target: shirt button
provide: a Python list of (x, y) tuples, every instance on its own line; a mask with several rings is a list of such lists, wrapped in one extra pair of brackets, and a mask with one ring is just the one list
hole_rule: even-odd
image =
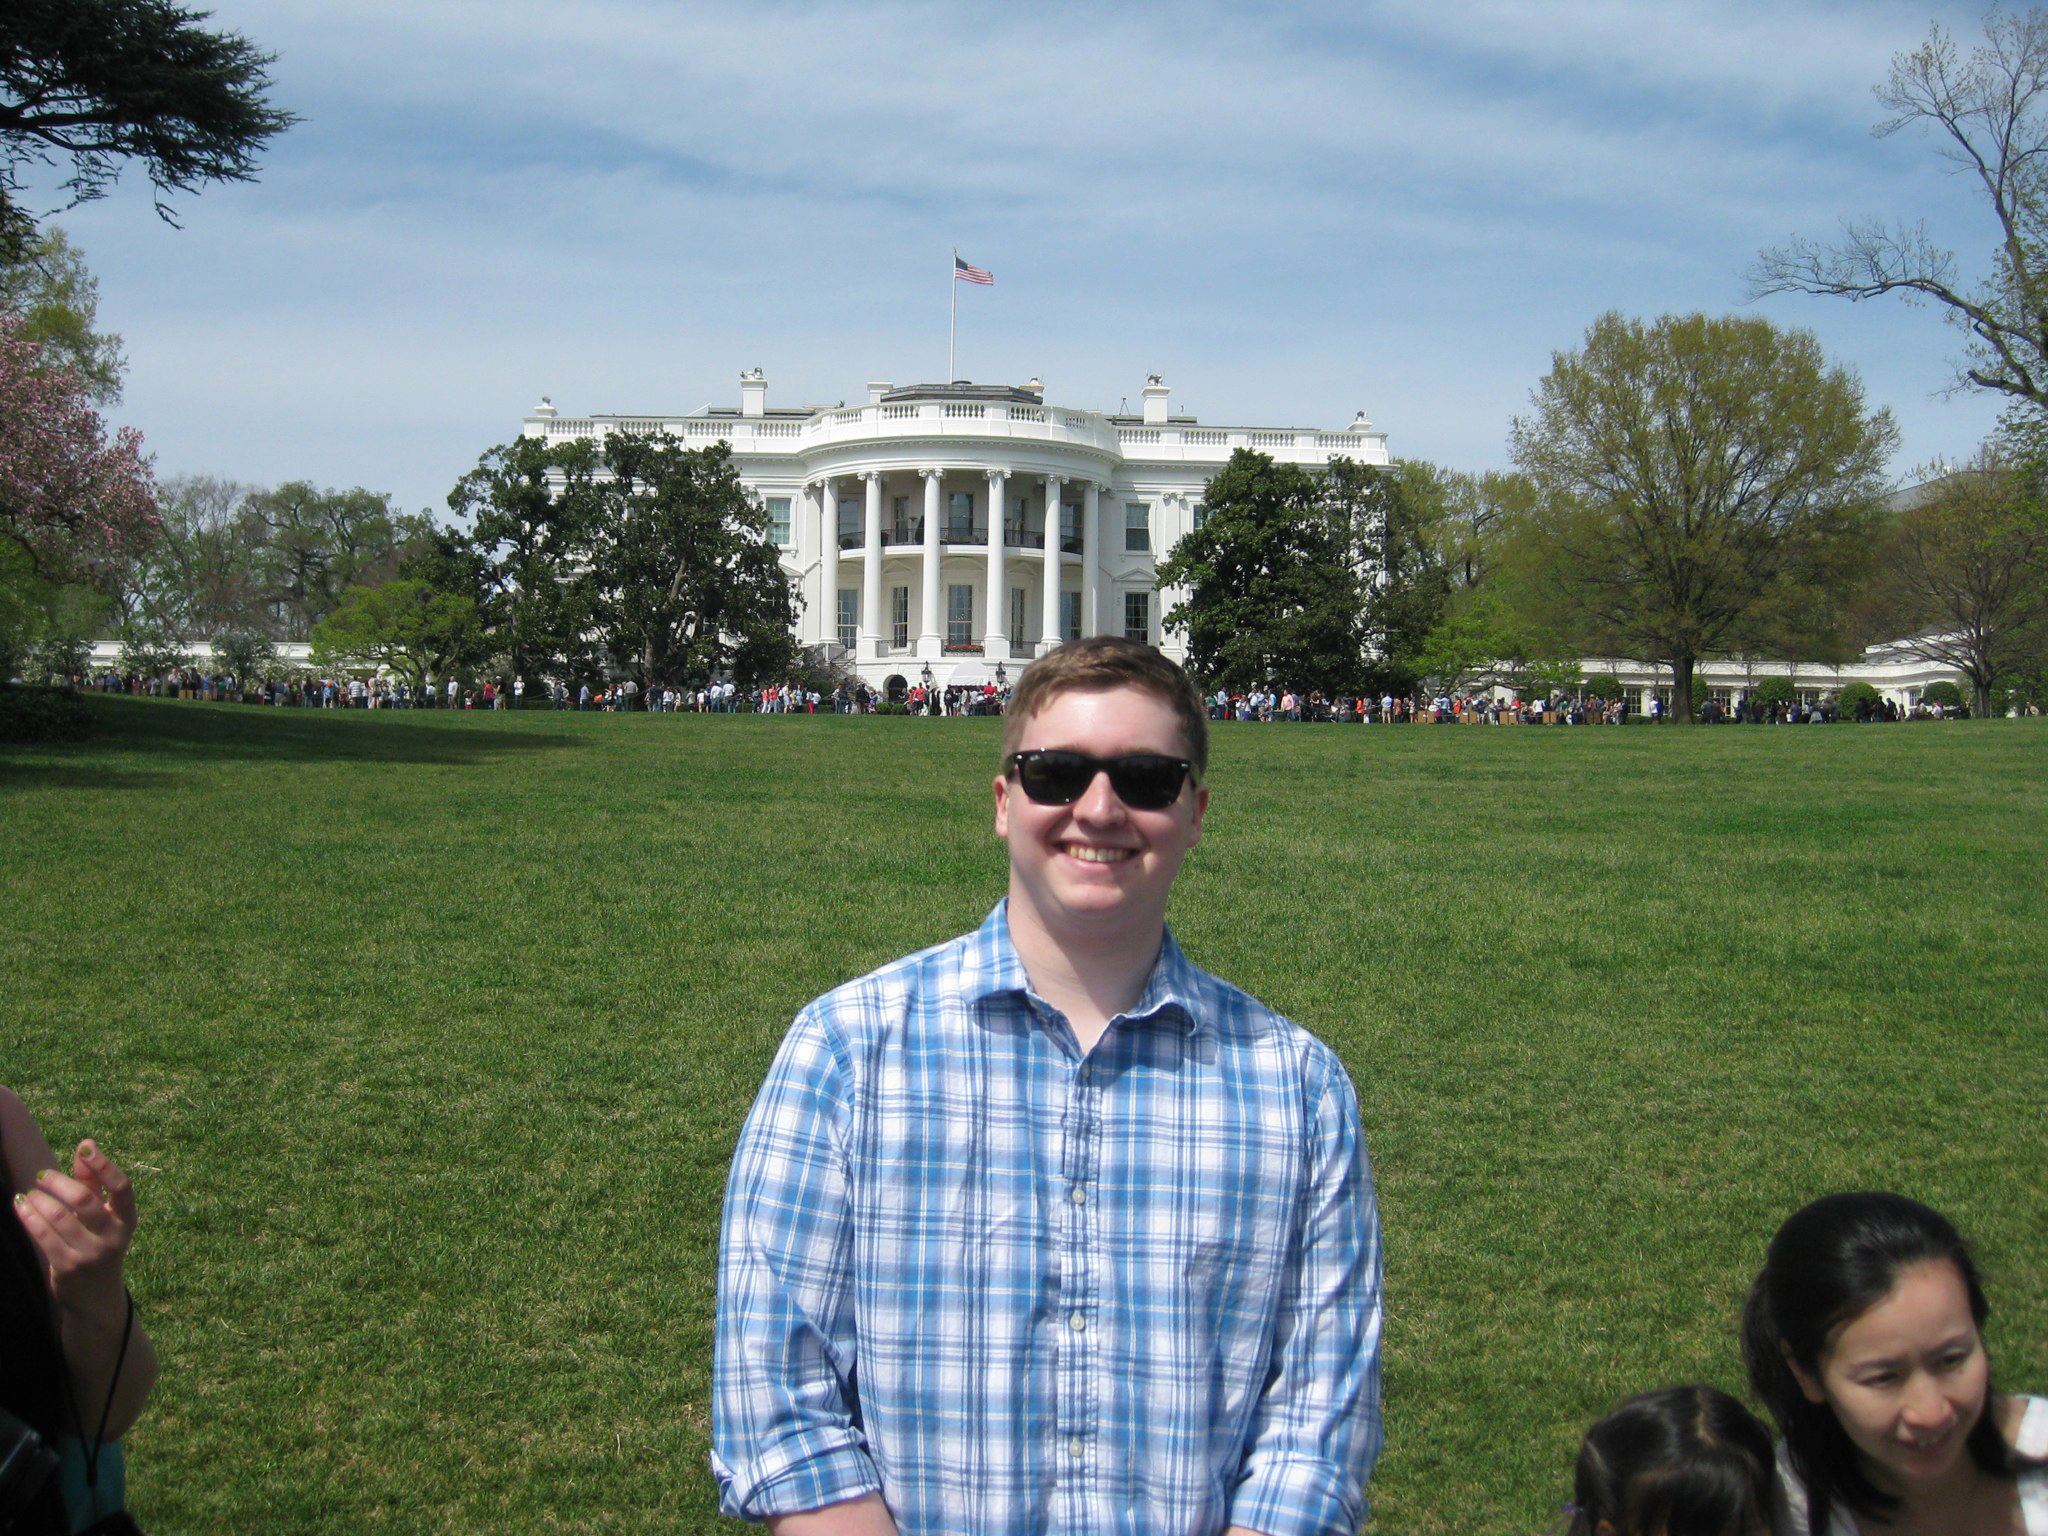
[(1088, 1199), (1086, 1189), (1077, 1185), (1071, 1189), (1070, 1199), (1074, 1205), (1084, 1205)]
[(1072, 1438), (1068, 1443), (1068, 1451), (1070, 1456), (1077, 1459), (1081, 1458), (1085, 1453), (1085, 1444), (1080, 1438)]
[(1070, 1314), (1070, 1329), (1077, 1334), (1084, 1331), (1086, 1326), (1086, 1320), (1081, 1312), (1077, 1311)]

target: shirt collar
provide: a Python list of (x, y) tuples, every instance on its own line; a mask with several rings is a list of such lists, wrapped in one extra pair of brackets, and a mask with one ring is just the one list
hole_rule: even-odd
[[(1011, 937), (1005, 897), (969, 938), (963, 991), (969, 1004), (1004, 995), (1038, 1000)], [(1136, 1005), (1117, 1017), (1126, 1024), (1173, 1022), (1190, 1034), (1199, 1029), (1200, 972), (1183, 954), (1168, 927), (1164, 932), (1160, 951)]]

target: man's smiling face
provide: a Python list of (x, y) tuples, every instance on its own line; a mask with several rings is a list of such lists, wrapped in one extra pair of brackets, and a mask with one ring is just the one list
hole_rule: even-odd
[[(1187, 853), (1199, 839), (1208, 798), (1208, 787), (1189, 782), (1170, 806), (1156, 812), (1129, 807), (1117, 796), (1106, 773), (1098, 773), (1078, 800), (1066, 806), (1033, 803), (1010, 776), (995, 779), (995, 829), (1010, 847), (1013, 920), (1033, 921), (1057, 941), (1088, 945), (1123, 937), (1155, 940), (1172, 883)], [(1165, 700), (1141, 688), (1124, 687), (1107, 690), (1061, 692), (1023, 724), (1015, 750), (1064, 749), (1102, 758), (1143, 752), (1185, 758), (1190, 752), (1178, 715)]]

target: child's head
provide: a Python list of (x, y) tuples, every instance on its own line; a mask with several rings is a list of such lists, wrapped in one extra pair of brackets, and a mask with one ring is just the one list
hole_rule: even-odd
[(1771, 1439), (1763, 1425), (1734, 1398), (1710, 1386), (1678, 1386), (1630, 1398), (1587, 1431), (1575, 1470), (1571, 1536), (1767, 1536), (1772, 1528), (1776, 1494)]

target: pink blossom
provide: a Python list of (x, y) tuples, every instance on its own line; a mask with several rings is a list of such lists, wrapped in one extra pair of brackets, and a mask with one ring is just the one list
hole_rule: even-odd
[(98, 575), (154, 540), (159, 527), (153, 478), (138, 431), (123, 426), (110, 436), (77, 376), (66, 368), (42, 365), (41, 349), (24, 335), (18, 317), (0, 314), (0, 532), (17, 539), (46, 576), (73, 580)]

